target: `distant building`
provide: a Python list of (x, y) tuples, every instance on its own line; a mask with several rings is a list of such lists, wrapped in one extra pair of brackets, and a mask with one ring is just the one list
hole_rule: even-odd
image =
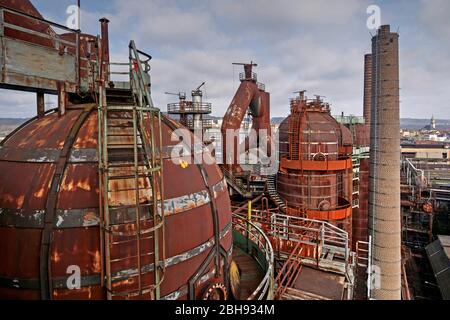
[(418, 140), (413, 143), (408, 143), (402, 142), (401, 148), (401, 152), (403, 157), (412, 158), (439, 159), (450, 159), (450, 149), (448, 144), (440, 142), (434, 141), (420, 141)]
[(430, 124), (424, 127), (423, 130), (436, 130), (436, 121), (434, 117), (434, 115), (433, 115), (430, 121)]

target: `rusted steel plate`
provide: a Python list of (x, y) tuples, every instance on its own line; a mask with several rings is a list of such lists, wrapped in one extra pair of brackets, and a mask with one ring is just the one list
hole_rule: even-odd
[[(81, 127), (75, 140), (76, 148), (71, 151), (58, 193), (58, 201), (54, 219), (53, 241), (50, 254), (53, 270), (52, 278), (54, 298), (103, 298), (95, 284), (90, 283), (98, 276), (97, 261), (99, 243), (98, 182), (97, 159), (95, 154), (97, 134), (96, 130), (97, 119), (94, 111)], [(205, 181), (197, 165), (190, 165), (184, 169), (179, 163), (173, 164), (169, 158), (164, 161), (166, 224), (170, 232), (166, 231), (168, 271), (173, 275), (163, 285), (162, 294), (173, 294), (185, 286), (188, 278), (193, 275), (213, 247), (215, 242), (208, 243), (213, 238), (213, 215), (211, 211), (211, 197), (215, 198), (217, 210), (219, 233), (222, 229), (222, 246), (228, 251), (231, 246), (231, 232), (223, 233), (231, 219), (228, 193), (220, 171), (213, 164), (204, 168)], [(82, 110), (68, 110), (66, 116), (58, 118), (56, 114), (34, 121), (23, 128), (6, 143), (4, 151), (0, 154), (1, 180), (0, 190), (6, 188), (1, 198), (0, 224), (25, 228), (42, 228), (42, 222), (49, 183), (53, 176), (54, 164), (42, 162), (38, 163), (14, 162), (11, 153), (17, 159), (34, 161), (20, 154), (22, 150), (33, 149), (36, 153), (49, 151), (59, 152), (69, 131)], [(68, 290), (64, 289), (63, 283), (68, 263), (78, 263), (89, 268), (83, 276), (83, 283), (89, 286), (72, 296)], [(135, 225), (129, 222), (135, 218), (135, 212), (127, 211), (111, 216), (118, 223), (126, 223), (117, 230), (131, 232), (135, 229)], [(118, 258), (132, 255), (134, 248), (123, 244), (114, 249)], [(113, 268), (119, 272), (135, 268), (136, 261), (130, 258), (128, 262), (120, 262)], [(31, 199), (26, 192), (39, 194), (41, 198), (35, 199), (35, 203), (25, 205), (16, 194), (25, 194), (24, 199)], [(28, 253), (25, 247), (19, 251), (8, 251), (11, 257)], [(142, 250), (151, 250), (150, 241), (142, 241)], [(150, 228), (151, 224), (144, 221), (146, 216), (141, 213), (143, 219), (142, 228)], [(30, 171), (39, 175), (26, 184), (22, 181), (30, 181)], [(45, 178), (41, 171), (46, 171), (26, 168), (45, 168), (48, 172)], [(15, 243), (17, 235), (9, 234), (10, 243)], [(191, 252), (199, 246), (204, 248), (196, 255)], [(147, 257), (142, 260), (151, 268), (151, 259)], [(24, 175), (19, 181), (13, 181), (17, 176), (17, 172)], [(168, 125), (164, 124), (168, 134), (173, 130)], [(214, 264), (212, 263), (205, 273), (210, 273)], [(17, 277), (26, 282), (32, 278)], [(12, 198), (9, 200), (3, 196), (10, 193)], [(128, 291), (133, 284), (123, 285)], [(46, 188), (42, 187), (38, 182), (46, 183)], [(179, 181), (189, 181), (189, 184), (179, 183)], [(39, 272), (33, 277), (37, 282)], [(165, 154), (169, 154), (169, 149), (165, 149)], [(127, 182), (124, 187), (131, 187)], [(5, 275), (0, 272), (0, 279)], [(203, 246), (206, 240), (209, 245)], [(25, 234), (24, 241), (29, 238)], [(172, 145), (180, 142), (175, 140)]]
[(98, 149), (97, 139), (98, 141), (98, 125), (97, 112), (95, 111), (90, 114), (88, 118), (81, 127), (79, 131), (76, 139), (73, 145), (73, 149)]
[(3, 162), (0, 161), (0, 208), (32, 210), (37, 209), (44, 209), (50, 183), (56, 167), (52, 164), (21, 163)]
[[(96, 62), (97, 54), (97, 49), (94, 44), (97, 40), (94, 36), (87, 34), (79, 33), (79, 51), (80, 59), (79, 61), (80, 65), (79, 72), (81, 91), (93, 91), (94, 89), (92, 70)], [(60, 35), (60, 38), (73, 43), (76, 43), (76, 33), (66, 33)], [(76, 56), (76, 47), (71, 46), (65, 49), (70, 53)]]
[(6, 228), (0, 227), (0, 250), (1, 256), (0, 271), (0, 275), (13, 278), (29, 278), (31, 279), (39, 277), (39, 251), (41, 234), (41, 230), (31, 229), (26, 229)]
[(338, 204), (338, 180), (336, 174), (317, 175), (305, 173), (304, 175), (287, 174), (279, 172), (277, 180), (277, 190), (281, 197), (287, 201), (289, 206), (306, 208), (317, 209), (322, 202), (323, 206), (326, 199), (328, 208), (335, 208)]
[(93, 208), (98, 206), (98, 197), (99, 193), (98, 184), (98, 166), (93, 164), (68, 164), (65, 171), (59, 190), (57, 208), (62, 209), (70, 209)]
[(342, 220), (347, 218), (351, 216), (352, 212), (352, 208), (349, 204), (347, 208), (346, 208), (327, 211), (322, 211), (308, 210), (306, 211), (307, 217), (307, 218), (311, 219), (324, 220)]
[[(164, 177), (165, 197), (169, 198), (173, 198), (178, 197), (186, 193), (186, 189), (194, 191), (204, 190), (205, 188), (202, 178), (195, 165), (191, 164), (185, 169), (179, 164), (175, 164), (171, 160), (167, 161), (164, 161)], [(187, 189), (185, 183), (189, 182), (189, 186)]]
[(74, 123), (82, 111), (80, 110), (69, 110), (64, 117), (59, 117), (57, 113), (53, 113), (41, 118), (37, 119), (26, 126), (26, 129), (20, 130), (6, 142), (4, 146), (20, 149), (34, 149), (53, 148), (62, 149), (65, 139)]
[[(82, 275), (81, 285), (91, 287), (100, 282), (98, 271), (98, 240), (95, 229), (73, 229), (71, 234), (64, 232), (58, 232), (56, 236), (60, 239), (59, 244), (55, 249), (52, 256), (52, 267), (56, 274), (62, 273), (53, 277), (53, 284), (55, 289), (60, 288), (65, 288), (68, 276), (66, 267), (71, 263), (82, 265), (86, 265), (87, 270)], [(167, 270), (166, 276), (173, 275), (167, 279), (173, 279), (163, 283), (162, 291), (163, 295), (172, 293), (173, 296), (175, 290), (173, 286), (181, 280), (177, 275), (181, 272), (186, 274), (183, 278), (183, 282), (194, 271), (190, 269), (195, 267), (198, 259), (203, 259), (209, 252), (214, 243), (214, 239), (212, 239), (195, 247), (177, 255), (173, 254), (166, 261)], [(39, 282), (36, 277), (32, 276), (28, 280), (17, 276), (14, 282), (14, 275), (5, 277), (2, 272), (0, 279), (0, 283), (10, 287), (15, 286), (23, 289), (30, 288), (39, 289)], [(221, 241), (230, 256), (231, 253), (231, 222), (221, 232)], [(69, 298), (94, 299), (100, 296), (89, 296), (90, 288), (83, 288), (79, 292), (77, 289), (74, 296), (67, 295), (62, 294), (61, 298)], [(149, 277), (149, 272), (153, 270), (151, 264), (143, 267), (143, 271)], [(137, 272), (133, 267), (129, 270), (122, 270), (121, 273), (130, 273)], [(125, 288), (129, 291), (129, 286)], [(9, 281), (8, 285), (5, 281)], [(84, 237), (82, 232), (85, 232)]]
[(58, 159), (60, 154), (60, 150), (55, 148), (37, 149), (19, 149), (15, 147), (0, 147), (0, 158), (5, 161), (24, 162), (43, 162), (50, 163), (54, 162)]
[(297, 170), (322, 171), (332, 171), (347, 170), (352, 168), (352, 159), (350, 158), (343, 160), (316, 161), (312, 160), (305, 160), (299, 161), (286, 159), (282, 159), (280, 164), (282, 168)]
[(100, 241), (98, 228), (75, 228), (73, 229), (54, 230), (53, 234), (53, 238), (50, 257), (51, 263), (52, 277), (58, 277), (67, 276), (67, 268), (72, 265), (80, 266), (81, 275), (88, 275), (98, 273), (100, 273), (100, 268), (101, 266), (99, 246)]
[(93, 300), (101, 300), (106, 299), (105, 289), (98, 285), (97, 286), (83, 287), (79, 290), (59, 289), (53, 289), (53, 298), (56, 300), (88, 300), (86, 299)]
[(317, 297), (316, 299), (321, 300), (344, 300), (345, 277), (328, 272), (323, 271), (314, 269), (307, 267), (303, 267), (298, 278), (295, 283), (294, 286), (295, 289), (300, 290), (308, 294), (311, 294)]
[[(98, 208), (92, 207), (93, 208), (67, 209), (57, 209), (54, 224), (54, 229), (65, 228), (71, 228), (97, 226), (100, 220)], [(45, 209), (34, 210), (12, 209), (0, 208), (0, 226), (5, 226), (25, 228), (42, 228)], [(206, 189), (195, 193), (174, 198), (164, 200), (164, 212), (166, 216), (174, 215), (188, 211), (209, 204), (211, 200)], [(136, 219), (134, 207), (127, 209), (118, 209), (113, 211), (111, 215), (111, 224), (131, 223)], [(226, 182), (223, 180), (213, 186), (214, 194), (220, 208), (229, 206), (229, 198), (226, 189)], [(228, 215), (227, 211), (220, 210), (221, 226), (229, 221)], [(149, 211), (143, 206), (140, 214), (142, 219), (150, 219)], [(66, 203), (75, 203), (66, 201)]]
[[(0, 157), (3, 161), (24, 162), (49, 162), (47, 163), (57, 162), (60, 156), (60, 149), (52, 148), (17, 149), (16, 147), (10, 146), (0, 147)], [(195, 163), (195, 159), (202, 159), (200, 154), (204, 153), (205, 157), (203, 159), (209, 160), (211, 156), (206, 149), (195, 148), (195, 153), (198, 158), (194, 158), (194, 156), (180, 156), (181, 149), (183, 151), (183, 146), (174, 145), (163, 147), (162, 154), (163, 159), (172, 161), (179, 165), (183, 160), (189, 163)], [(94, 163), (98, 163), (98, 150), (93, 148), (84, 148), (82, 149), (72, 148), (69, 156), (68, 163), (84, 163), (89, 162)], [(212, 165), (213, 170), (217, 170), (214, 165)], [(142, 158), (140, 158), (138, 162), (142, 163)]]

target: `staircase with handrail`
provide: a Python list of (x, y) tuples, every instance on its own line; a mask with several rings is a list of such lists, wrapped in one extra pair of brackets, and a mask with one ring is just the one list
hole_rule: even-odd
[(109, 81), (109, 67), (100, 59), (97, 66), (100, 79), (98, 88), (99, 96), (98, 102), (100, 194), (100, 203), (103, 229), (102, 236), (104, 263), (104, 277), (102, 281), (106, 287), (108, 299), (131, 299), (135, 298), (156, 300), (160, 298), (160, 288), (165, 273), (164, 216), (163, 200), (161, 113), (153, 104), (150, 93), (149, 61), (152, 57), (136, 49), (135, 42), (131, 41), (129, 47), (129, 74), (130, 78), (129, 89), (122, 89), (105, 86)]

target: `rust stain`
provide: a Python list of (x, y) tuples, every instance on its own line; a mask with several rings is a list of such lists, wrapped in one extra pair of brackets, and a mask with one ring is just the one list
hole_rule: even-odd
[[(164, 199), (184, 198), (175, 205), (183, 207), (183, 211), (167, 217), (166, 246), (167, 257), (172, 257), (188, 251), (211, 238), (213, 234), (211, 207), (206, 205), (210, 200), (200, 193), (206, 189), (197, 167), (193, 166), (183, 169), (172, 163), (170, 158), (164, 162)], [(54, 229), (51, 258), (53, 277), (65, 277), (68, 264), (80, 265), (85, 276), (97, 275), (101, 269), (101, 262), (98, 218), (93, 210), (78, 218), (83, 227)], [(45, 202), (50, 184), (55, 168), (53, 163), (7, 162), (0, 154), (0, 208), (8, 208), (24, 210), (45, 210)], [(26, 279), (39, 279), (39, 242), (41, 230), (7, 228), (12, 232), (0, 228), (0, 276), (9, 274)], [(57, 219), (70, 220), (71, 209), (97, 209), (99, 204), (98, 175), (98, 162), (81, 162), (67, 164), (58, 194), (57, 210), (70, 210), (65, 214), (59, 214)], [(5, 143), (16, 152), (20, 153), (27, 149), (62, 148), (68, 131), (81, 111), (69, 109), (64, 117), (50, 114), (25, 126)], [(191, 278), (205, 258), (208, 252), (170, 267), (167, 271), (167, 280), (163, 283), (161, 295), (165, 295), (177, 290)], [(111, 197), (118, 205), (135, 203), (134, 179), (115, 180), (111, 187)], [(76, 139), (77, 147), (97, 148), (97, 125), (95, 111), (80, 129)], [(54, 299), (105, 299), (105, 289), (96, 286), (75, 291), (59, 289), (54, 290)], [(220, 228), (231, 221), (229, 197), (225, 187), (217, 191)], [(151, 187), (148, 179), (141, 178), (140, 183), (139, 202), (145, 205), (151, 201)], [(223, 179), (216, 165), (205, 166), (208, 176), (208, 184), (213, 185)], [(132, 245), (125, 243), (112, 250), (118, 257), (131, 255), (135, 250)], [(171, 130), (165, 122), (162, 129), (164, 145), (173, 145), (177, 143), (170, 142)], [(136, 267), (136, 260), (130, 260), (113, 266), (117, 270)], [(135, 231), (134, 224), (124, 224), (113, 229), (123, 231)], [(128, 282), (120, 284), (124, 290), (128, 290), (137, 283), (133, 278)], [(226, 251), (231, 245), (231, 232), (224, 240)], [(142, 241), (142, 250), (151, 250), (150, 241)], [(25, 291), (13, 293), (18, 298), (26, 295)], [(143, 222), (143, 227), (147, 228), (151, 226), (150, 222)], [(144, 281), (147, 285), (151, 280), (149, 275)], [(150, 264), (150, 258), (146, 257), (144, 261)], [(5, 292), (0, 288), (0, 298)], [(196, 193), (195, 199), (188, 197)], [(118, 171), (126, 175), (128, 171)]]

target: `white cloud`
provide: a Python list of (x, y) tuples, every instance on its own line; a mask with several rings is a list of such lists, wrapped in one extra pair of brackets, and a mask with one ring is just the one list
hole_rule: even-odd
[[(208, 99), (213, 103), (213, 110), (216, 115), (223, 115), (235, 92), (241, 68), (233, 67), (230, 63), (256, 61), (259, 65), (255, 70), (271, 95), (272, 116), (287, 116), (291, 92), (306, 88), (309, 95), (318, 94), (325, 95), (332, 106), (332, 112), (362, 114), (363, 54), (370, 51), (370, 36), (365, 24), (367, 6), (371, 1), (348, 0), (342, 1), (319, 0), (315, 1), (293, 0), (213, 1), (131, 0), (116, 0), (108, 3), (103, 12), (89, 9), (89, 5), (84, 5), (82, 16), (82, 30), (96, 34), (100, 31), (98, 20), (102, 15), (110, 19), (111, 61), (126, 61), (128, 40), (134, 39), (139, 47), (153, 55), (152, 66), (153, 96), (156, 103), (164, 110), (167, 103), (172, 102), (174, 97), (164, 95), (165, 91), (188, 91), (205, 80)], [(438, 117), (446, 117), (446, 112), (443, 106), (448, 100), (450, 61), (449, 56), (450, 44), (441, 39), (449, 39), (450, 23), (446, 16), (449, 2), (442, 0), (420, 2), (418, 7), (401, 4), (380, 4), (384, 18), (408, 31), (400, 35), (401, 60), (402, 116), (427, 116), (429, 112), (424, 110), (423, 103), (427, 102)]]
[(298, 1), (286, 0), (280, 0), (276, 1), (268, 0), (260, 0), (256, 1), (213, 1), (218, 12), (243, 26), (249, 26), (254, 25), (272, 28), (282, 25), (292, 26), (292, 24), (299, 23), (311, 25), (332, 25), (348, 23), (358, 11), (359, 12), (365, 8), (363, 2), (356, 0), (348, 0), (338, 1), (320, 0), (310, 1), (302, 0)]
[(427, 0), (421, 0), (420, 20), (431, 31), (434, 36), (447, 42), (448, 44), (450, 37), (450, 21), (449, 17), (450, 11), (450, 2), (447, 0), (435, 0), (431, 1)]
[[(0, 89), (0, 118), (29, 118), (35, 116), (37, 112), (36, 105), (36, 95), (33, 93), (17, 91), (10, 90)], [(57, 99), (56, 96), (50, 95), (45, 95), (46, 109), (50, 109), (55, 107), (57, 103)]]

